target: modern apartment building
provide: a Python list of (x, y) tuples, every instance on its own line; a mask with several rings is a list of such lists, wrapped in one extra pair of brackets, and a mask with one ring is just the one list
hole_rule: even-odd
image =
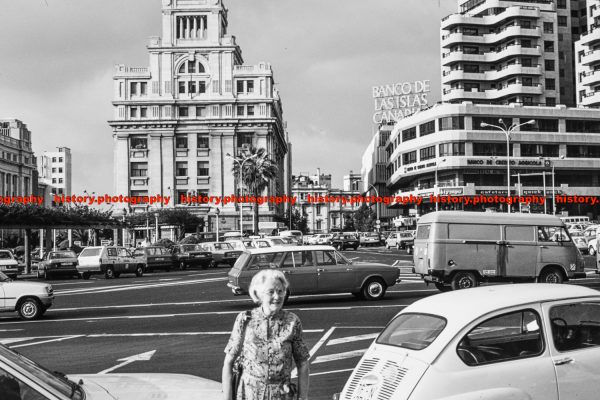
[[(404, 119), (395, 126), (386, 149), (390, 158), (388, 187), (398, 196), (417, 196), (423, 199), (423, 204), (408, 203), (395, 205), (405, 216), (417, 216), (434, 210), (455, 209), (480, 210), (491, 208), (506, 210), (506, 204), (496, 203), (475, 204), (431, 202), (431, 196), (456, 196), (471, 197), (480, 195), (489, 196), (505, 196), (507, 192), (507, 141), (502, 131), (481, 124), (499, 124), (499, 118), (507, 126), (534, 121), (533, 125), (525, 124), (511, 134), (509, 145), (511, 195), (534, 195), (545, 198), (545, 204), (533, 205), (529, 211), (553, 213), (567, 212), (571, 215), (599, 215), (598, 207), (586, 202), (553, 204), (554, 195), (600, 196), (600, 112), (594, 109), (570, 108), (560, 105), (553, 107), (510, 105), (482, 105), (464, 103), (460, 104), (441, 104)], [(512, 211), (519, 211), (519, 205), (512, 205)]]
[[(278, 166), (278, 176), (270, 184), (264, 195), (285, 194), (286, 155), (288, 150), (280, 97), (274, 85), (273, 71), (269, 64), (245, 65), (235, 37), (228, 34), (228, 11), (221, 0), (162, 0), (162, 37), (151, 37), (147, 46), (150, 60), (149, 67), (130, 67), (117, 65), (114, 77), (114, 119), (108, 122), (113, 129), (115, 168), (115, 190), (117, 194), (171, 196), (178, 205), (182, 196), (191, 195), (224, 196), (245, 193), (231, 171), (234, 163), (231, 157), (252, 146), (265, 149)], [(236, 203), (220, 207), (220, 231), (240, 229), (240, 218)], [(283, 216), (283, 205), (264, 204), (261, 208), (261, 221), (271, 221)], [(200, 215), (216, 212), (215, 204), (184, 205)], [(251, 229), (251, 218), (243, 228)]]
[(579, 106), (594, 107), (600, 107), (600, 28), (600, 0), (587, 0), (587, 30), (575, 44), (575, 52), (577, 59), (576, 67), (577, 77), (577, 102)]
[(442, 101), (456, 103), (467, 101), (478, 104), (498, 104), (521, 103), (527, 105), (547, 105), (564, 104), (568, 106), (575, 106), (575, 59), (573, 51), (574, 43), (585, 29), (585, 0), (529, 0), (513, 1), (491, 0), (458, 0), (458, 13), (447, 16), (441, 21)]
[(17, 119), (0, 119), (0, 196), (28, 196), (33, 194), (36, 190), (37, 183), (35, 179), (36, 160), (32, 150), (32, 142), (31, 133), (23, 122)]
[(293, 179), (292, 195), (296, 197), (297, 201), (294, 207), (301, 210), (301, 214), (307, 217), (307, 225), (310, 233), (327, 233), (333, 230), (342, 230), (345, 224), (346, 219), (361, 205), (357, 203), (353, 204), (337, 201), (314, 201), (319, 197), (326, 199), (331, 199), (344, 197), (349, 198), (360, 195), (361, 190), (343, 190), (332, 188), (330, 174), (322, 174), (319, 168), (314, 176), (307, 173), (301, 173)]
[(51, 152), (44, 152), (42, 156), (38, 158), (38, 164), (39, 180), (47, 186), (50, 195), (57, 194), (72, 194), (72, 157), (70, 148), (66, 147), (57, 147), (57, 151)]

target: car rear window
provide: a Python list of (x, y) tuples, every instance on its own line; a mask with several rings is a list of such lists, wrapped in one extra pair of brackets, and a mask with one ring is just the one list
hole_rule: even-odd
[(434, 315), (414, 313), (407, 313), (398, 316), (390, 322), (379, 336), (376, 341), (379, 344), (389, 345), (414, 350), (422, 350), (431, 344), (445, 328), (447, 322), (444, 318)]
[(81, 252), (80, 257), (88, 257), (99, 256), (102, 249), (98, 248), (94, 249), (90, 249), (86, 248)]
[(0, 252), (0, 259), (12, 259), (12, 257), (10, 253), (8, 252)]

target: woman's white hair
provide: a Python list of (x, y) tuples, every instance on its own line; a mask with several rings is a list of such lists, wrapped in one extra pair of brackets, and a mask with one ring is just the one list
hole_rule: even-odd
[(253, 301), (258, 304), (261, 302), (260, 293), (264, 287), (266, 283), (270, 281), (279, 282), (283, 287), (284, 291), (288, 292), (287, 291), (289, 284), (285, 276), (281, 271), (272, 269), (268, 269), (259, 271), (252, 279), (249, 288), (249, 294)]

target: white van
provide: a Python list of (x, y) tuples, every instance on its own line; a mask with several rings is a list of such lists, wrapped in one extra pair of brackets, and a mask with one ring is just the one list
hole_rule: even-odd
[(548, 283), (561, 283), (571, 278), (585, 278), (584, 259), (573, 242), (562, 221), (553, 216), (540, 214), (518, 214), (452, 211), (442, 211), (423, 215), (419, 221), (415, 238), (413, 258), (416, 272), (427, 282), (434, 283), (439, 290), (460, 289), (478, 286), (481, 281), (535, 281)]
[(566, 217), (560, 217), (560, 220), (566, 224), (586, 224), (586, 225), (590, 224), (590, 218), (586, 216), (568, 216)]

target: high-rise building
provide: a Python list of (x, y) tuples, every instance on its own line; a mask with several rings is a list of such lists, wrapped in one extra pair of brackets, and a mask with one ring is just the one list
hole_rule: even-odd
[(32, 194), (36, 191), (35, 173), (36, 163), (32, 148), (31, 133), (22, 121), (15, 119), (0, 119), (0, 196), (28, 196)]
[[(256, 65), (244, 65), (241, 51), (234, 36), (228, 35), (228, 11), (222, 1), (184, 0), (162, 0), (162, 37), (151, 37), (148, 44), (150, 67), (141, 68), (118, 65), (114, 76), (114, 119), (108, 122), (114, 131), (115, 189), (117, 194), (171, 196), (172, 201), (166, 206), (180, 205), (182, 196), (191, 195), (225, 196), (242, 193), (242, 188), (232, 173), (233, 161), (231, 157), (250, 147), (265, 148), (278, 167), (278, 175), (269, 185), (265, 195), (284, 194), (285, 157), (288, 151), (280, 97), (274, 86), (273, 71), (268, 63), (262, 62)], [(220, 230), (239, 229), (240, 219), (236, 204), (231, 203), (220, 208)], [(261, 221), (271, 221), (283, 215), (283, 205), (265, 204), (261, 208)], [(192, 205), (189, 210), (206, 215), (214, 204)], [(251, 229), (252, 221), (249, 212), (243, 223), (245, 229)]]
[(39, 178), (40, 182), (45, 184), (49, 193), (46, 195), (61, 194), (72, 194), (72, 157), (70, 148), (66, 147), (58, 147), (56, 152), (44, 152), (42, 156), (38, 158), (38, 164)]
[(600, 49), (597, 48), (600, 43), (600, 9), (600, 0), (587, 0), (587, 7), (588, 12), (586, 24), (587, 26), (586, 32), (582, 35), (580, 40), (575, 43), (575, 52), (577, 59), (576, 69), (577, 81), (577, 102), (579, 106), (600, 107)]
[(483, 104), (498, 104), (521, 103), (527, 105), (547, 105), (564, 104), (568, 106), (575, 106), (575, 68), (573, 45), (585, 28), (583, 24), (586, 9), (584, 0), (532, 0), (510, 1), (484, 0), (458, 0), (458, 13), (445, 17), (441, 24), (442, 100), (446, 102), (458, 102), (467, 101)]

